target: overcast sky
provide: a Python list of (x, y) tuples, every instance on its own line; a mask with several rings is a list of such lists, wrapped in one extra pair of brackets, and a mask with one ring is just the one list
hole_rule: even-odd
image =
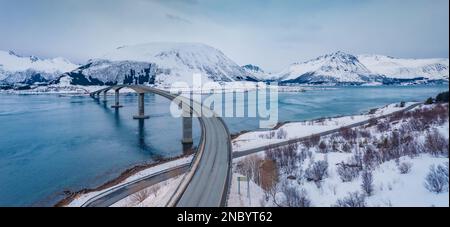
[(63, 56), (80, 64), (91, 58), (97, 57), (119, 46), (158, 41), (183, 42), (201, 42), (218, 48), (238, 64), (256, 64), (269, 71), (280, 70), (294, 62), (304, 61), (322, 54), (340, 50), (355, 54), (372, 53), (403, 57), (419, 58), (426, 57), (449, 57), (449, 0), (251, 0), (0, 0), (0, 50), (13, 50), (23, 55), (35, 55), (43, 57)]

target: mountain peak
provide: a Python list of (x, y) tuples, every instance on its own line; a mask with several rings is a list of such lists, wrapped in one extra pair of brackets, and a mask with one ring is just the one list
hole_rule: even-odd
[(243, 68), (250, 71), (259, 72), (264, 72), (260, 67), (255, 65), (249, 64), (242, 66)]
[(200, 74), (202, 77), (202, 81), (208, 81), (227, 82), (239, 80), (255, 80), (250, 73), (246, 71), (226, 56), (219, 50), (210, 46), (200, 43), (158, 42), (154, 42), (135, 45), (122, 46), (115, 49), (100, 58), (91, 60), (84, 66), (77, 71), (85, 76), (99, 79), (102, 83), (130, 83), (130, 78), (134, 77), (141, 73), (141, 78), (146, 78), (138, 83), (144, 83), (169, 85), (175, 82), (185, 82), (189, 84), (193, 83), (193, 74)]
[(17, 57), (23, 57), (19, 55), (15, 52), (11, 50), (9, 50), (8, 53), (9, 55)]
[(62, 58), (46, 59), (41, 59), (35, 56), (23, 57), (17, 54), (13, 51), (0, 51), (0, 81), (13, 84), (14, 83), (31, 83), (37, 78), (40, 80), (35, 82), (40, 82), (43, 80), (50, 80), (55, 78), (59, 75), (66, 72), (70, 71), (78, 67), (77, 65), (70, 62)]

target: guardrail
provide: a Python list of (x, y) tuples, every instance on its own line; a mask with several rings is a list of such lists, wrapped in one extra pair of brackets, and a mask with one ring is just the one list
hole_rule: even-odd
[[(191, 165), (189, 164), (191, 163), (187, 163), (177, 166), (173, 167), (163, 170), (159, 171), (147, 176), (122, 184), (117, 185), (111, 188), (96, 195), (84, 202), (81, 206), (82, 207), (89, 207), (92, 203), (101, 198), (118, 190), (122, 188), (136, 183), (145, 180), (155, 177), (155, 176), (167, 173), (178, 170), (181, 170)], [(183, 171), (180, 171), (181, 175)]]
[[(204, 107), (200, 103), (196, 103), (195, 100), (187, 99), (186, 97), (178, 96), (173, 95), (168, 92), (154, 88), (144, 86), (136, 85), (115, 85), (117, 86), (112, 86), (90, 93), (93, 98), (97, 94), (117, 88), (129, 88), (134, 90), (137, 92), (149, 92), (157, 94), (167, 98), (171, 100), (179, 99), (180, 102), (184, 103), (188, 103), (188, 105), (193, 114), (197, 114), (200, 124), (202, 133), (201, 134), (200, 143), (197, 151), (190, 166), (190, 170), (188, 172), (183, 178), (173, 194), (166, 205), (169, 206), (176, 206), (179, 201), (186, 190), (197, 170), (204, 153), (205, 146), (206, 128), (203, 120), (201, 116)], [(214, 116), (218, 118), (226, 129), (228, 136), (229, 149), (228, 150), (229, 154), (228, 163), (229, 161), (226, 183), (224, 187), (222, 196), (220, 206), (225, 206), (226, 202), (229, 192), (229, 185), (231, 181), (231, 171), (232, 161), (231, 140), (229, 131), (226, 125), (222, 119), (218, 117), (214, 114)], [(192, 107), (195, 105), (199, 105), (201, 109), (197, 110)], [(212, 110), (206, 109), (210, 112)]]

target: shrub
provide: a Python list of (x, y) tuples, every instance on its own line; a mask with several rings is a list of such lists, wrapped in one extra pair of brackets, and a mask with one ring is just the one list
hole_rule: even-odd
[(327, 175), (328, 166), (328, 162), (326, 161), (318, 161), (314, 163), (305, 171), (305, 176), (306, 180), (311, 181), (318, 182), (324, 179)]
[(337, 207), (364, 207), (366, 206), (366, 202), (365, 201), (366, 197), (364, 195), (357, 192), (353, 192), (355, 193), (349, 193), (348, 196), (342, 199), (339, 199), (336, 204)]
[(303, 189), (299, 191), (296, 188), (289, 186), (285, 187), (284, 187), (282, 191), (285, 197), (284, 205), (288, 207), (310, 207), (311, 203), (311, 202), (305, 190)]
[(441, 193), (445, 191), (448, 191), (449, 177), (449, 171), (448, 162), (446, 166), (438, 165), (437, 167), (434, 165), (430, 167), (430, 171), (426, 177), (425, 180), (425, 187), (431, 192), (437, 193)]
[(296, 165), (299, 158), (297, 154), (298, 145), (297, 143), (293, 143), (286, 146), (273, 148), (268, 150), (266, 150), (266, 157), (269, 159), (273, 160), (277, 163), (278, 167), (286, 173), (290, 173), (294, 172), (297, 167)]
[(312, 146), (317, 146), (319, 143), (321, 138), (319, 134), (315, 134), (315, 135), (310, 136), (309, 140)]
[(278, 130), (276, 134), (278, 140), (279, 139), (286, 139), (287, 137), (287, 132), (283, 129), (282, 128)]
[(413, 142), (408, 143), (402, 144), (401, 151), (403, 154), (404, 155), (414, 156), (419, 154), (420, 153), (421, 153), (420, 145)]
[(335, 140), (334, 139), (331, 143), (331, 152), (338, 152), (339, 150), (339, 145), (337, 141)]
[(408, 162), (405, 162), (401, 163), (398, 167), (398, 171), (399, 169), (400, 174), (407, 174), (411, 171), (412, 165), (412, 163)]
[(360, 130), (359, 133), (360, 136), (364, 138), (370, 138), (371, 136), (371, 135), (370, 131), (366, 130)]
[(339, 163), (337, 169), (337, 171), (340, 177), (343, 182), (351, 182), (351, 181), (359, 176), (360, 168), (343, 163)]
[(364, 164), (367, 168), (371, 168), (377, 165), (381, 162), (381, 158), (379, 152), (372, 148), (372, 146), (367, 146), (364, 154), (362, 159)]
[(425, 130), (428, 126), (428, 125), (416, 118), (413, 118), (409, 120), (403, 127), (407, 128), (410, 131), (421, 131)]
[(297, 155), (297, 159), (301, 162), (299, 163), (303, 163), (306, 159), (311, 157), (312, 155), (312, 151), (311, 151), (304, 149), (305, 150), (301, 150)]
[(390, 124), (388, 122), (384, 121), (383, 122), (379, 122), (377, 125), (377, 130), (380, 132), (384, 132), (388, 130), (389, 130), (390, 126)]
[(448, 140), (444, 137), (435, 129), (427, 134), (425, 140), (424, 146), (428, 153), (430, 153), (434, 155), (448, 154), (448, 144), (449, 144)]
[(327, 153), (327, 149), (328, 147), (325, 141), (321, 141), (318, 147), (321, 153)]
[(352, 148), (350, 144), (348, 143), (344, 143), (344, 145), (342, 147), (343, 152), (348, 153), (350, 153), (352, 150)]
[(431, 98), (428, 98), (425, 102), (426, 105), (430, 105), (433, 104), (433, 98), (429, 97)]
[(403, 100), (400, 104), (400, 107), (403, 108), (404, 108), (406, 104)]
[(369, 120), (369, 126), (373, 126), (378, 124), (378, 120), (376, 118), (372, 118), (370, 119)]
[(348, 141), (353, 140), (355, 140), (357, 137), (357, 133), (352, 129), (348, 127), (341, 127), (339, 131), (341, 136), (346, 140)]
[(131, 199), (133, 203), (137, 204), (141, 203), (150, 196), (152, 192), (151, 191), (147, 189), (144, 189), (136, 193), (131, 196)]
[(372, 195), (374, 190), (373, 181), (373, 176), (372, 172), (366, 170), (362, 172), (362, 182), (361, 186), (363, 190), (366, 194), (367, 196), (371, 196)]

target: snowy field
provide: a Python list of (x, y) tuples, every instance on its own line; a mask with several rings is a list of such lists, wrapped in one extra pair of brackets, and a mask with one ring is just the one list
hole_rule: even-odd
[[(308, 86), (287, 86), (267, 85), (263, 83), (250, 82), (242, 81), (236, 82), (227, 82), (202, 84), (200, 87), (191, 87), (177, 86), (175, 83), (173, 86), (159, 85), (158, 86), (146, 84), (143, 86), (155, 87), (162, 90), (186, 93), (202, 94), (225, 93), (237, 92), (238, 93), (254, 91), (258, 89), (275, 89), (279, 92), (290, 92), (294, 93), (303, 92), (310, 90), (325, 89), (333, 89), (331, 88), (319, 88)], [(31, 85), (31, 89), (25, 90), (0, 90), (0, 93), (17, 94), (87, 94), (107, 87), (109, 86), (92, 86), (72, 85), (70, 84), (71, 80), (69, 77), (62, 77), (59, 84), (41, 86), (35, 85)], [(134, 93), (133, 89), (121, 89), (120, 93)], [(114, 94), (113, 90), (107, 93)]]
[(233, 150), (234, 152), (241, 151), (272, 144), (282, 142), (293, 139), (310, 136), (312, 135), (330, 130), (336, 129), (356, 123), (368, 120), (375, 117), (378, 117), (402, 110), (416, 103), (410, 102), (401, 107), (399, 104), (391, 104), (384, 107), (380, 108), (373, 112), (359, 115), (339, 117), (337, 118), (328, 118), (320, 120), (289, 123), (288, 123), (275, 130), (265, 131), (256, 131), (243, 134), (236, 138), (232, 142)]
[(183, 174), (178, 176), (159, 183), (127, 197), (119, 201), (110, 207), (165, 207), (177, 188), (183, 178), (185, 174)]
[[(99, 191), (92, 192), (84, 194), (77, 196), (74, 200), (70, 202), (67, 206), (72, 207), (77, 207), (81, 206), (89, 200), (95, 197), (112, 191), (116, 188), (128, 183), (142, 178), (162, 171), (191, 162), (192, 156), (182, 158), (151, 167), (130, 176), (122, 182), (113, 187)], [(161, 182), (161, 184), (165, 182)]]
[[(274, 149), (234, 160), (232, 186), (228, 205), (232, 207), (250, 206), (315, 206), (319, 207), (342, 206), (399, 207), (449, 207), (448, 178), (448, 142), (449, 136), (448, 103), (443, 106), (433, 105), (417, 107), (404, 115), (393, 116), (374, 125), (367, 125), (325, 136), (315, 143), (299, 143), (282, 148)], [(268, 186), (262, 179), (268, 174), (261, 169), (266, 160), (274, 160), (277, 178)], [(237, 195), (237, 176), (250, 176), (250, 200), (247, 196), (247, 184), (241, 183), (241, 195)]]

